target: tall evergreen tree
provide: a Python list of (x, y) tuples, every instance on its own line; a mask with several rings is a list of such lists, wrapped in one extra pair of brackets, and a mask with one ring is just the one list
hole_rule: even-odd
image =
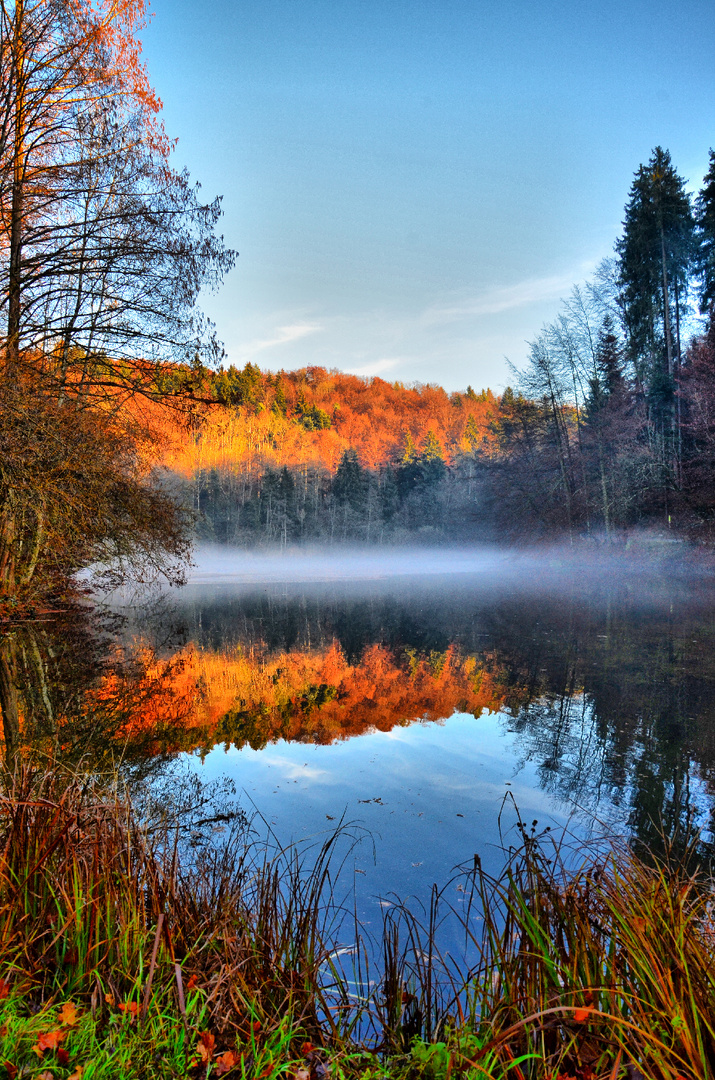
[(670, 394), (675, 366), (680, 360), (680, 311), (687, 289), (695, 252), (695, 225), (688, 195), (667, 151), (656, 147), (647, 165), (641, 165), (635, 175), (625, 213), (624, 232), (616, 247), (619, 257), (619, 284), (630, 353), (640, 378), (652, 394)]
[(697, 267), (700, 277), (700, 287), (699, 291), (700, 309), (704, 314), (715, 302), (715, 150), (710, 149), (710, 167), (704, 179), (704, 183), (696, 202), (696, 218), (699, 242), (697, 260)]
[(349, 448), (344, 451), (340, 460), (332, 486), (333, 495), (339, 503), (347, 503), (353, 510), (358, 511), (363, 509), (367, 492), (367, 476), (361, 466), (355, 449)]
[(601, 395), (607, 397), (622, 392), (625, 388), (625, 382), (623, 374), (619, 344), (613, 320), (610, 315), (606, 315), (599, 331), (596, 353), (596, 366), (600, 384), (599, 388)]
[(430, 429), (425, 438), (420, 457), (423, 471), (423, 477), (426, 483), (437, 484), (443, 477), (446, 470), (442, 448), (434, 431)]

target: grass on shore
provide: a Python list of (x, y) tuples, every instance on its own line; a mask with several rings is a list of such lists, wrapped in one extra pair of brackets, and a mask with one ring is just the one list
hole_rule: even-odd
[[(380, 941), (367, 944), (336, 898), (342, 835), (340, 830), (316, 852), (276, 851), (239, 832), (188, 856), (170, 822), (143, 824), (119, 788), (55, 771), (26, 767), (5, 778), (0, 793), (0, 1076), (65, 1080), (102, 1080), (106, 1077), (195, 1078), (292, 1076), (294, 1080), (504, 1078), (520, 1080), (704, 1080), (715, 1075), (715, 891), (710, 880), (670, 851), (649, 863), (625, 849), (589, 852), (578, 858), (547, 836), (522, 830), (499, 880), (487, 878), (477, 862), (461, 877), (459, 904), (453, 904), (454, 884), (434, 892), (424, 917), (398, 905), (386, 910)], [(466, 960), (440, 947), (446, 919), (459, 924)]]

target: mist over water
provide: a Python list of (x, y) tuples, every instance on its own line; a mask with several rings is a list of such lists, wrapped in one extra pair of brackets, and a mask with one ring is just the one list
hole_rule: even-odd
[(189, 584), (231, 583), (236, 585), (257, 586), (265, 583), (336, 582), (346, 583), (390, 578), (467, 575), (497, 589), (504, 584), (530, 591), (550, 586), (554, 587), (583, 582), (606, 583), (645, 577), (652, 579), (652, 586), (665, 575), (671, 583), (687, 579), (693, 584), (715, 581), (713, 568), (688, 547), (676, 541), (644, 534), (619, 547), (601, 544), (564, 544), (530, 548), (497, 546), (309, 548), (304, 546), (261, 550), (236, 548), (219, 545), (198, 545), (187, 578)]

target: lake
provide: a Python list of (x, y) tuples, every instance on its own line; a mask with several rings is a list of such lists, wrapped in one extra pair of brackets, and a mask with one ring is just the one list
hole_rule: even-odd
[[(354, 883), (360, 915), (367, 924), (393, 894), (428, 899), (430, 887), (478, 854), (489, 872), (500, 870), (518, 812), (530, 828), (571, 829), (575, 836), (629, 835), (637, 844), (658, 847), (660, 833), (682, 826), (698, 826), (704, 855), (712, 846), (715, 746), (715, 578), (678, 547), (645, 545), (614, 556), (566, 549), (529, 553), (466, 550), (253, 554), (225, 549), (201, 549), (186, 587), (161, 596), (115, 595), (111, 611), (125, 621), (36, 627), (32, 643), (17, 636), (17, 663), (24, 671), (24, 711), (36, 740), (75, 761), (121, 762), (128, 775), (167, 794), (180, 775), (198, 775), (206, 784), (234, 785), (241, 805), (281, 842), (322, 838), (343, 821), (362, 837), (345, 866), (346, 890)], [(44, 657), (45, 691), (40, 685), (33, 649)]]

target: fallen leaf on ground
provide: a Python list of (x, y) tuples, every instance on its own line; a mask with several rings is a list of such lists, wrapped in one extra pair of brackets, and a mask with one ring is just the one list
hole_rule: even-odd
[(186, 985), (186, 990), (190, 991), (195, 989), (198, 983), (197, 975), (192, 975), (189, 979)]
[(66, 1037), (67, 1032), (62, 1030), (57, 1030), (50, 1032), (41, 1034), (38, 1038), (37, 1042), (32, 1048), (35, 1053), (41, 1058), (45, 1051), (57, 1049), (61, 1040)]
[(69, 1054), (67, 1050), (59, 1046), (57, 1053), (58, 1064), (64, 1067), (68, 1066), (69, 1062)]
[(214, 1051), (215, 1043), (215, 1036), (209, 1032), (199, 1033), (197, 1047), (197, 1052), (199, 1056), (199, 1060), (203, 1063), (208, 1063)]
[(8, 1078), (8, 1080), (15, 1080), (18, 1073), (18, 1067), (7, 1060), (3, 1062)]
[(84, 1066), (78, 1066), (74, 1073), (67, 1079), (69, 1080), (82, 1080), (84, 1070)]
[(7, 998), (10, 992), (11, 987), (9, 983), (5, 979), (0, 977), (0, 1000)]
[(128, 1002), (124, 1003), (119, 1003), (117, 1007), (121, 1011), (131, 1016), (132, 1020), (136, 1018), (138, 1012), (139, 1006), (137, 1002)]
[(301, 1052), (304, 1056), (311, 1053), (314, 1048), (313, 1044), (309, 1041), (305, 1041), (301, 1046)]
[(35, 1080), (54, 1080), (54, 1074), (48, 1070), (44, 1071), (35, 1078)]
[(215, 1062), (215, 1070), (218, 1076), (222, 1076), (231, 1069), (238, 1063), (239, 1059), (238, 1055), (233, 1051), (227, 1051), (218, 1057)]
[(59, 1014), (59, 1021), (64, 1026), (73, 1026), (78, 1023), (77, 1008), (73, 1002), (65, 1002), (62, 1007)]
[(574, 1019), (578, 1024), (587, 1020), (592, 1010), (585, 1008), (576, 1008), (574, 1012)]
[(303, 1068), (299, 1068), (293, 1075), (295, 1080), (310, 1080), (310, 1073), (308, 1069)]

